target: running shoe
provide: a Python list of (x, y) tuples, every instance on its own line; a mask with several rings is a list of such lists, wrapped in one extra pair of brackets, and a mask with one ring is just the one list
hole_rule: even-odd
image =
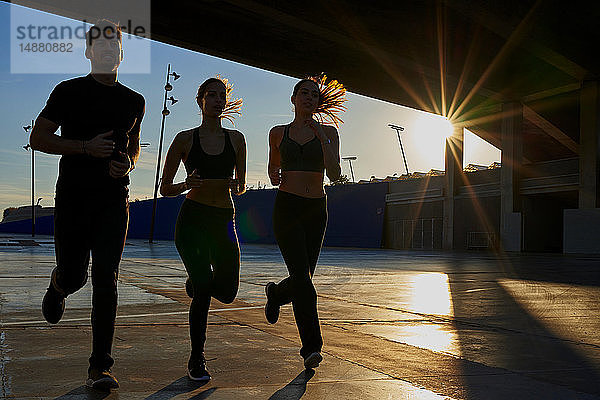
[(50, 284), (45, 295), (44, 294), (42, 305), (42, 311), (43, 315), (47, 322), (51, 324), (55, 324), (59, 322), (63, 315), (65, 308), (65, 298), (63, 294), (54, 288), (53, 284)]
[(212, 378), (206, 368), (206, 362), (204, 357), (203, 357), (199, 359), (190, 359), (188, 362), (188, 376), (191, 380), (199, 382), (207, 382)]
[(310, 354), (304, 359), (304, 365), (306, 369), (313, 369), (319, 366), (320, 363), (323, 359), (322, 355), (318, 352), (314, 352)]
[(267, 301), (265, 307), (265, 315), (267, 320), (270, 324), (274, 324), (278, 321), (280, 310), (280, 306), (275, 303), (273, 297), (273, 291), (276, 286), (274, 282), (270, 282), (266, 285), (265, 290)]
[(119, 387), (119, 384), (116, 378), (111, 374), (109, 370), (102, 370), (94, 368), (90, 368), (88, 372), (88, 378), (86, 382), (87, 386), (100, 391), (110, 391), (111, 389), (115, 389)]

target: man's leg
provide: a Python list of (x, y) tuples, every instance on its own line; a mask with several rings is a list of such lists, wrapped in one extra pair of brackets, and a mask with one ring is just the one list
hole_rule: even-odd
[[(94, 212), (94, 236), (92, 246), (92, 284), (93, 288), (91, 317), (93, 341), (92, 352), (90, 359), (90, 377), (93, 381), (93, 375), (104, 372), (108, 373), (114, 362), (111, 353), (117, 307), (117, 287), (118, 269), (124, 247), (128, 224), (128, 210), (127, 197), (123, 196), (117, 199), (113, 198), (104, 202), (98, 201), (90, 212)], [(110, 377), (100, 377), (107, 387), (118, 387), (117, 381)]]
[(43, 301), (42, 306), (43, 315), (48, 322), (57, 324), (62, 317), (64, 309), (64, 299), (84, 286), (87, 281), (90, 250), (90, 243), (89, 220), (88, 215), (80, 204), (70, 201), (70, 197), (58, 194), (56, 200), (54, 219), (54, 230), (55, 252), (57, 266), (52, 272), (50, 284)]

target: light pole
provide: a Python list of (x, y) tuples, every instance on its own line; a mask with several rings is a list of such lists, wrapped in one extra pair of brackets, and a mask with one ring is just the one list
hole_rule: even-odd
[(404, 128), (400, 126), (392, 124), (388, 124), (388, 126), (392, 129), (396, 130), (403, 158), (406, 171), (407, 175), (409, 175), (409, 171), (404, 151), (401, 139), (400, 132), (405, 130), (404, 129)]
[[(32, 237), (35, 237), (35, 171), (34, 166), (35, 156), (35, 152), (29, 143), (22, 147), (26, 150), (31, 149), (31, 186), (31, 207), (32, 229)], [(23, 126), (24, 131), (28, 134), (31, 129), (33, 129), (34, 124), (34, 120), (32, 120), (31, 125)]]
[(358, 158), (355, 156), (349, 156), (345, 157), (342, 157), (342, 159), (348, 161), (349, 163), (351, 174), (353, 184), (355, 182), (352, 165), (352, 161), (354, 161)]
[(153, 204), (151, 222), (149, 237), (149, 243), (153, 243), (153, 238), (155, 221), (157, 202), (157, 197), (159, 185), (160, 164), (161, 164), (162, 147), (164, 134), (165, 118), (171, 113), (167, 107), (167, 101), (168, 99), (173, 106), (178, 100), (171, 96), (167, 99), (167, 95), (173, 88), (169, 81), (172, 75), (175, 81), (181, 77), (175, 72), (171, 72), (171, 66), (169, 63), (166, 78), (166, 83), (164, 89), (164, 98), (163, 103), (161, 127), (158, 152), (155, 181), (154, 186)]

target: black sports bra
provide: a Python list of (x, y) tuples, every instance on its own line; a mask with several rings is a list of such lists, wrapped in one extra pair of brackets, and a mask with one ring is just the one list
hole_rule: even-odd
[(184, 163), (188, 175), (196, 169), (197, 174), (202, 178), (212, 179), (225, 178), (232, 178), (236, 160), (235, 151), (231, 142), (229, 132), (223, 128), (225, 143), (222, 153), (216, 155), (208, 154), (202, 149), (199, 138), (199, 129), (195, 128), (193, 134), (193, 143), (189, 153)]
[(316, 136), (311, 140), (305, 144), (301, 145), (296, 142), (289, 137), (289, 124), (284, 127), (284, 134), (279, 147), (281, 158), (281, 171), (302, 171), (319, 172), (323, 173), (325, 168), (324, 163), (324, 159), (322, 147), (320, 142)]

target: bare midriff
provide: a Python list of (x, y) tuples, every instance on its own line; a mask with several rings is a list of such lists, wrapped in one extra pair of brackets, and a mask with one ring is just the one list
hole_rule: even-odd
[(324, 188), (323, 186), (324, 174), (320, 172), (304, 171), (282, 171), (281, 176), (281, 181), (279, 186), (279, 190), (300, 196), (310, 198), (320, 198), (325, 196)]
[(204, 179), (201, 186), (192, 188), (185, 197), (202, 204), (215, 207), (224, 208), (233, 208), (233, 203), (230, 191), (230, 181), (229, 177), (224, 179)]

